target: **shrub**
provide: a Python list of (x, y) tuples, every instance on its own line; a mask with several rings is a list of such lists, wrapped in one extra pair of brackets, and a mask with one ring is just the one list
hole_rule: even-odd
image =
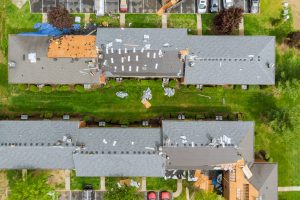
[(44, 86), (42, 89), (43, 92), (46, 93), (51, 93), (52, 91), (52, 87), (50, 86)]
[(67, 9), (63, 7), (56, 7), (48, 12), (48, 17), (49, 23), (56, 27), (60, 29), (69, 28), (71, 28), (73, 24), (74, 20), (74, 17), (70, 15)]
[(17, 87), (17, 89), (21, 91), (25, 91), (27, 89), (27, 85), (23, 84), (18, 84)]
[(221, 10), (215, 17), (213, 21), (213, 29), (216, 34), (222, 34), (226, 35), (234, 33), (238, 28), (243, 16), (243, 9), (241, 8), (236, 7), (232, 7), (226, 10)]
[(53, 113), (49, 112), (47, 112), (44, 114), (44, 118), (47, 119), (51, 119), (53, 117)]
[(81, 85), (76, 85), (75, 88), (76, 91), (81, 93), (85, 92), (85, 90), (83, 86)]
[(88, 123), (93, 121), (93, 118), (89, 116), (84, 116), (83, 121), (87, 122)]
[(62, 85), (58, 87), (57, 90), (60, 91), (70, 91), (70, 86), (68, 85)]
[(29, 88), (30, 91), (33, 92), (38, 92), (39, 90), (39, 88), (35, 85), (30, 85)]
[(300, 48), (300, 31), (295, 31), (297, 32), (292, 32), (288, 34), (287, 39), (287, 44), (291, 46), (291, 47)]

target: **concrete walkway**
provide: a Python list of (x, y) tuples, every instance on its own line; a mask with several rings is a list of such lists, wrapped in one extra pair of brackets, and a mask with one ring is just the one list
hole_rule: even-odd
[(42, 23), (47, 23), (48, 21), (48, 17), (47, 13), (43, 13), (42, 16)]
[(126, 26), (125, 21), (125, 13), (120, 13), (120, 27), (124, 28)]
[(106, 191), (105, 182), (105, 177), (101, 176), (103, 177), (100, 177), (100, 191)]
[(167, 21), (168, 15), (167, 14), (163, 14), (162, 17), (162, 28), (167, 28)]
[(173, 198), (175, 198), (179, 197), (182, 192), (182, 179), (177, 179), (177, 188), (176, 192), (173, 193)]
[(142, 177), (141, 188), (140, 192), (141, 191), (144, 192), (146, 191), (146, 177)]
[(190, 200), (189, 190), (187, 186), (186, 189), (186, 200)]
[(239, 24), (239, 35), (244, 35), (244, 18), (242, 18), (241, 22)]
[(70, 170), (65, 170), (65, 190), (68, 191), (70, 190)]
[(198, 35), (202, 35), (202, 21), (201, 14), (197, 14), (197, 31)]
[(278, 191), (281, 192), (285, 192), (296, 191), (300, 191), (300, 186), (290, 186), (286, 187), (278, 187)]
[(13, 4), (19, 8), (20, 10), (22, 8), (27, 1), (28, 0), (11, 0)]
[(85, 13), (85, 17), (84, 19), (85, 27), (88, 23), (89, 25), (90, 19), (90, 13)]

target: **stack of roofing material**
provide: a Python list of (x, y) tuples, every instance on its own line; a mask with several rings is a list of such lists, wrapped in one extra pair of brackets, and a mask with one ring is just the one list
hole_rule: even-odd
[(147, 89), (143, 91), (142, 101), (143, 100), (151, 100), (152, 98), (152, 93), (149, 87)]
[(175, 89), (171, 88), (164, 88), (165, 94), (166, 96), (171, 97), (175, 95)]

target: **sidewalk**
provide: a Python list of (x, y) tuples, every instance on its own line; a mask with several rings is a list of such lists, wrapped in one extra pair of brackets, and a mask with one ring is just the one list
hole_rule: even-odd
[(300, 191), (300, 186), (289, 186), (285, 187), (278, 187), (278, 191), (281, 192), (285, 192), (296, 191)]

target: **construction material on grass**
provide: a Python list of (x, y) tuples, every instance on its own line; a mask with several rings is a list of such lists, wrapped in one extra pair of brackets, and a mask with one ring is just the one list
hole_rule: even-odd
[(164, 88), (165, 96), (171, 97), (175, 95), (175, 89), (171, 88)]
[(146, 109), (150, 108), (151, 106), (151, 104), (148, 100), (144, 99), (141, 101), (143, 103)]
[(152, 93), (149, 87), (147, 89), (143, 91), (142, 101), (145, 100), (151, 100), (152, 98)]
[(120, 91), (116, 93), (116, 96), (123, 99), (124, 98), (128, 97), (128, 93)]

